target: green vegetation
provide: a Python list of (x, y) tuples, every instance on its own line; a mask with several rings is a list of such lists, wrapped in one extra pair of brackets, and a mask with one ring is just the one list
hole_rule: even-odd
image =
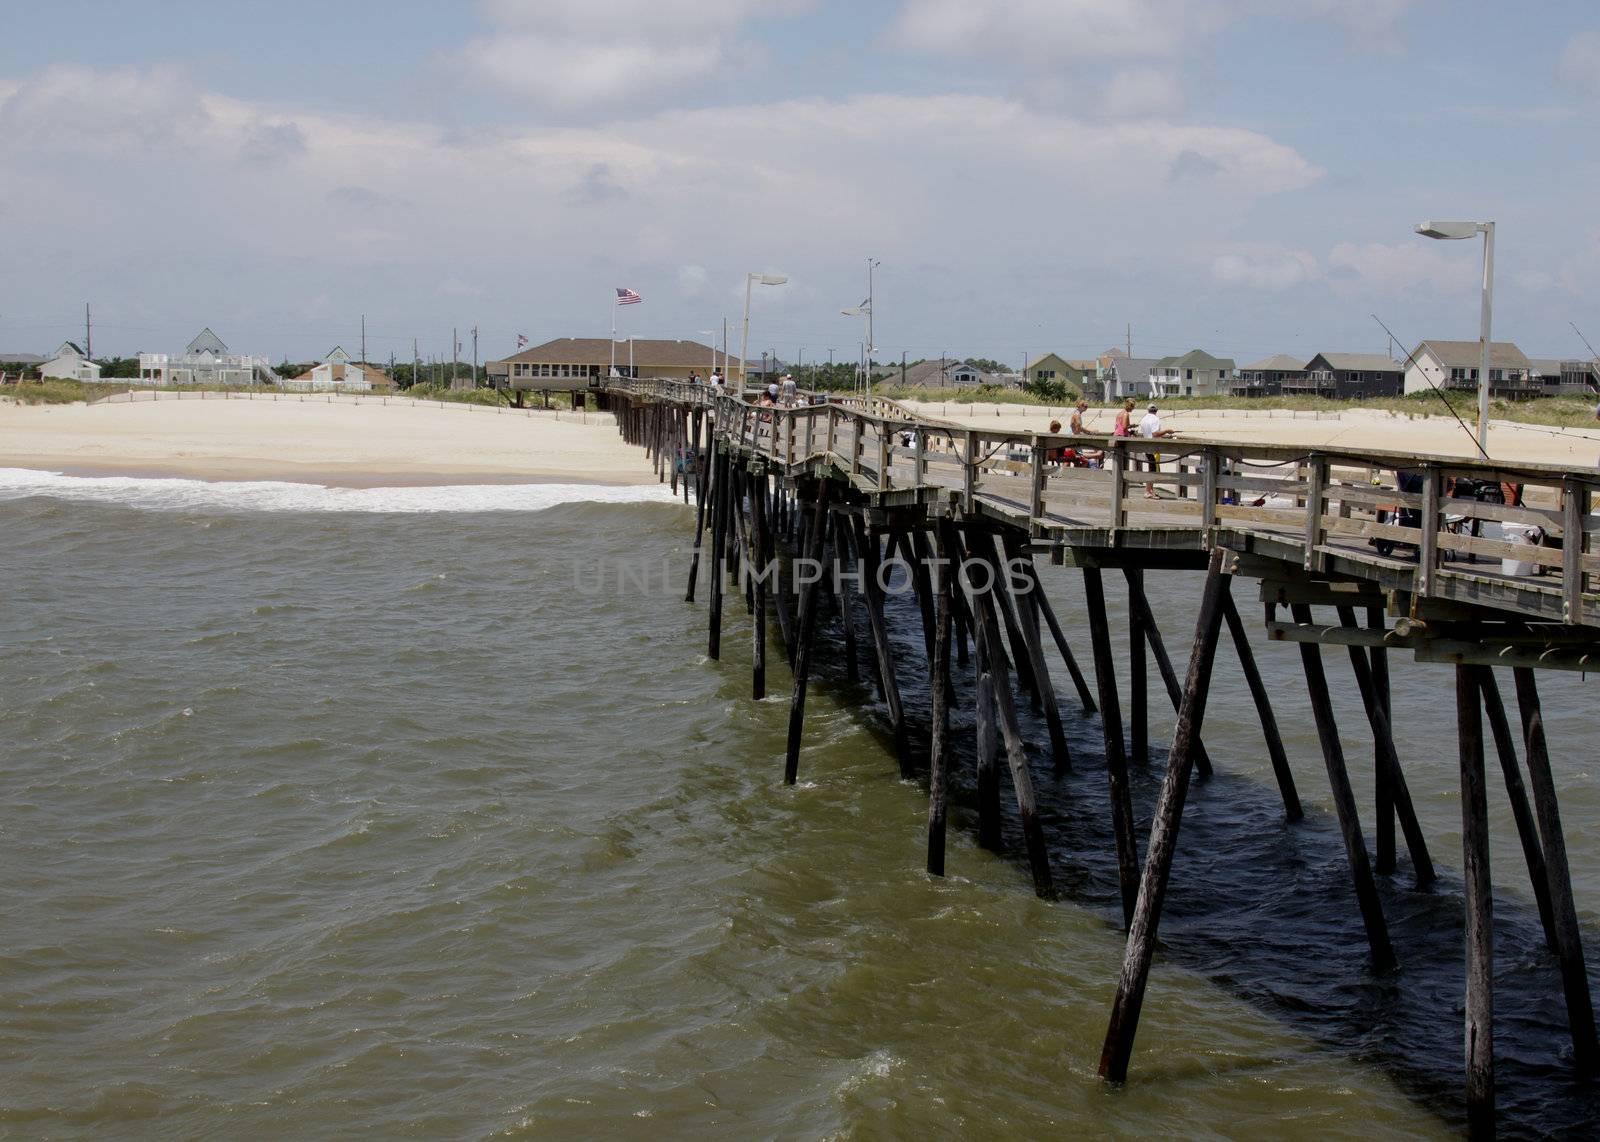
[(506, 390), (483, 388), (453, 390), (446, 385), (419, 384), (406, 388), (403, 395), (414, 399), (493, 406), (509, 406), (513, 402)]
[(0, 389), (0, 398), (23, 404), (66, 404), (86, 401), (126, 390), (133, 386), (113, 384), (88, 384), (75, 380), (50, 379), (46, 380), (25, 380), (15, 383), (9, 383)]

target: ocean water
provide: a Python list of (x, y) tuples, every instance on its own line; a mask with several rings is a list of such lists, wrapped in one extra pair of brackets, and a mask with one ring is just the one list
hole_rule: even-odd
[[(0, 471), (0, 869), (0, 1133), (30, 1136), (573, 1136), (856, 1137), (1116, 1135), (1444, 1136), (1460, 1128), (1460, 825), (1449, 670), (1392, 658), (1400, 752), (1443, 881), (1427, 895), (1410, 891), (1405, 862), (1384, 895), (1402, 971), (1372, 977), (1293, 648), (1259, 644), (1309, 819), (1285, 827), (1243, 682), (1224, 650), (1205, 735), (1219, 775), (1193, 792), (1129, 1084), (1111, 1089), (1093, 1074), (1122, 950), (1098, 722), (1064, 699), (1076, 769), (1052, 776), (1039, 719), (1027, 725), (1062, 902), (1036, 901), (1018, 855), (977, 849), (969, 815), (970, 685), (959, 683), (961, 764), (946, 880), (922, 873), (926, 788), (898, 778), (879, 707), (843, 681), (842, 643), (827, 633), (796, 788), (781, 785), (789, 678), (774, 654), (767, 702), (749, 701), (748, 617), (730, 598), (720, 664), (705, 660), (705, 607), (681, 601), (694, 519), (660, 490), (530, 486), (332, 491), (295, 485), (92, 480)], [(1600, 1090), (1569, 1075), (1561, 1002), (1492, 760), (1502, 1108), (1509, 1133), (1595, 1132)], [(1542, 682), (1590, 963), (1600, 952), (1600, 801), (1586, 680), (1552, 673)], [(1371, 751), (1342, 653), (1326, 655), (1370, 836)], [(1177, 658), (1192, 631), (1198, 576), (1151, 574), (1146, 587)], [(924, 719), (919, 629), (900, 607), (895, 632), (914, 720)], [(1073, 573), (1045, 567), (1045, 582), (1086, 665), (1088, 641)], [(1159, 781), (1159, 764), (1134, 776), (1142, 829)], [(1170, 710), (1155, 709), (1152, 742), (1170, 733)]]

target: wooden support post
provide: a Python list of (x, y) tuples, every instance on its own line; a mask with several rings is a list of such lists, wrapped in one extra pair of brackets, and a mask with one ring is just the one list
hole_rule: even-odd
[[(1374, 736), (1375, 748), (1386, 776), (1394, 807), (1398, 815), (1412, 861), (1418, 889), (1424, 889), (1435, 881), (1436, 875), (1408, 790), (1393, 741), (1391, 725), (1379, 699), (1371, 673), (1369, 659), (1363, 647), (1351, 644), (1347, 649), (1368, 720)], [(1353, 628), (1357, 626), (1353, 608), (1339, 605), (1336, 609), (1343, 626)]]
[(850, 582), (860, 583), (859, 571), (846, 573), (844, 565), (849, 560), (852, 547), (851, 529), (840, 514), (830, 515), (833, 542), (831, 567), (837, 591), (845, 642), (847, 680), (852, 684), (860, 683), (859, 654), (855, 616), (854, 593)]
[(731, 489), (736, 541), (732, 548), (735, 582), (740, 585), (746, 602), (747, 614), (754, 615), (755, 611), (753, 585), (749, 572), (751, 549), (744, 509), (747, 488), (749, 484), (748, 475), (743, 469), (736, 467)]
[[(972, 627), (972, 619), (963, 592), (956, 590), (953, 594), (953, 622), (957, 651), (957, 661), (959, 666), (965, 666), (969, 663), (968, 634)], [(956, 551), (960, 548), (952, 546), (950, 551)], [(959, 556), (952, 555), (951, 559), (959, 559)]]
[[(1329, 693), (1319, 644), (1302, 643), (1299, 647), (1311, 703), (1358, 902), (1376, 971), (1388, 972), (1396, 962), (1361, 829), (1357, 807), (1350, 783)], [(1308, 604), (1293, 604), (1291, 610), (1296, 623), (1310, 623), (1311, 613)]]
[(924, 640), (926, 660), (931, 666), (934, 655), (934, 630), (935, 620), (931, 581), (926, 563), (925, 543), (920, 530), (902, 529), (891, 534), (891, 552), (897, 547), (901, 556), (905, 560), (907, 572), (919, 609)]
[(1123, 568), (1129, 595), (1128, 617), (1130, 668), (1130, 739), (1129, 752), (1134, 763), (1143, 766), (1149, 765), (1149, 723), (1147, 675), (1148, 671), (1147, 650), (1143, 611), (1133, 603), (1134, 595), (1143, 593), (1143, 569), (1131, 566)]
[(976, 780), (979, 816), (978, 844), (987, 850), (998, 851), (1001, 845), (1001, 825), (999, 803), (998, 745), (995, 721), (995, 692), (994, 663), (980, 623), (975, 623), (975, 638), (978, 673), (975, 690)]
[(752, 699), (758, 701), (765, 698), (766, 687), (767, 582), (771, 567), (767, 554), (767, 542), (765, 512), (765, 475), (757, 478), (750, 494), (752, 567), (754, 605), (752, 627)]
[(1590, 493), (1586, 485), (1574, 477), (1564, 480), (1562, 493), (1563, 545), (1562, 585), (1563, 595), (1563, 619), (1566, 624), (1578, 624), (1582, 622), (1582, 598), (1584, 586), (1584, 574), (1582, 566), (1586, 535), (1583, 524), (1590, 511)]
[(953, 691), (950, 680), (950, 634), (952, 603), (952, 528), (948, 521), (941, 521), (934, 538), (934, 550), (938, 558), (931, 570), (936, 598), (935, 637), (932, 675), (930, 687), (931, 706), (930, 789), (929, 799), (927, 869), (930, 875), (943, 876), (945, 871), (946, 787), (949, 758), (949, 698)]
[[(794, 682), (789, 722), (784, 780), (787, 785), (796, 784), (807, 688), (812, 657), (816, 622), (818, 579), (813, 579), (805, 584), (800, 606), (798, 646), (794, 669)], [(814, 506), (809, 535), (811, 540), (805, 556), (815, 563), (820, 561), (828, 500), (831, 482), (825, 479), (816, 482)]]
[[(707, 504), (704, 486), (706, 482), (703, 475), (696, 483), (700, 485), (694, 545), (688, 578), (685, 601), (693, 604), (701, 557), (702, 538), (706, 519)], [(716, 443), (714, 437), (710, 443), (712, 463), (716, 455)]]
[(883, 606), (883, 592), (878, 582), (878, 550), (876, 538), (869, 536), (861, 515), (853, 517), (856, 545), (860, 558), (870, 627), (872, 632), (879, 676), (881, 680), (884, 699), (889, 709), (893, 736), (902, 776), (908, 777), (915, 773), (907, 740), (904, 712), (894, 668), (892, 649), (888, 635)]
[(1517, 667), (1514, 676), (1523, 732), (1529, 779), (1542, 840), (1557, 942), (1557, 951), (1576, 1066), (1581, 1073), (1593, 1073), (1600, 1065), (1600, 1047), (1577, 919), (1564, 836), (1544, 730), (1535, 674), (1533, 668)]
[(1490, 726), (1525, 860), (1549, 950), (1555, 956), (1558, 952), (1548, 875), (1537, 826), (1521, 774), (1516, 747), (1493, 668), (1480, 665), (1471, 668), (1482, 696), (1484, 711)]
[(1139, 866), (1123, 736), (1120, 706), (1100, 569), (1087, 565), (1083, 570), (1086, 609), (1090, 623), (1110, 793), (1111, 809), (1125, 925), (1131, 924), (1139, 886)]
[[(993, 597), (999, 618), (1003, 625), (1010, 652), (1010, 663), (1014, 664), (1019, 688), (1037, 703), (1037, 688), (1022, 631), (1003, 594), (996, 592)], [(987, 563), (997, 584), (1006, 573), (1001, 555), (997, 548), (998, 537), (993, 532), (983, 531), (974, 545), (969, 534), (969, 554), (975, 554)], [(1003, 670), (1007, 664), (1004, 651), (996, 650), (997, 665)]]
[(994, 672), (994, 696), (1030, 865), (1036, 894), (1042, 899), (1055, 899), (1055, 893), (1047, 852), (1013, 697), (1003, 663), (993, 651), (1000, 641), (1000, 626), (996, 611), (999, 585), (991, 580), (988, 590), (978, 593), (973, 600), (973, 607), (983, 631), (983, 637), (990, 651), (990, 662)]
[(1206, 709), (1211, 675), (1228, 578), (1222, 549), (1213, 549), (1173, 742), (1162, 787), (1152, 823), (1151, 837), (1126, 945), (1123, 965), (1098, 1069), (1100, 1077), (1118, 1083), (1125, 1081), (1142, 1007), (1162, 909), (1169, 882), (1195, 751)]
[[(1055, 771), (1060, 774), (1071, 771), (1071, 757), (1053, 685), (1044, 656), (1037, 601), (1038, 577), (1031, 560), (1021, 552), (1021, 542), (1008, 532), (1005, 539), (1006, 567), (1005, 584), (1018, 617), (1031, 667), (1035, 678), (1038, 697), (1044, 709)], [(1018, 574), (1011, 574), (1014, 567)]]
[(1238, 658), (1256, 708), (1288, 821), (1293, 822), (1302, 819), (1303, 811), (1267, 690), (1259, 670), (1240, 615), (1232, 597), (1230, 589), (1223, 597), (1223, 611)]
[(714, 660), (720, 659), (720, 641), (724, 578), (723, 548), (726, 540), (727, 516), (730, 509), (728, 489), (728, 475), (731, 465), (726, 455), (720, 455), (715, 478), (712, 547), (710, 567), (711, 593), (708, 610), (709, 616), (708, 657)]
[[(1376, 834), (1375, 870), (1380, 875), (1392, 875), (1396, 868), (1396, 855), (1394, 791), (1389, 767), (1384, 763), (1382, 745), (1374, 739), (1374, 753)], [(1393, 720), (1387, 649), (1373, 645), (1368, 651), (1376, 699), (1391, 727)], [(1369, 630), (1385, 630), (1386, 623), (1382, 606), (1372, 606), (1367, 609), (1367, 626)]]
[(1483, 735), (1477, 678), (1470, 666), (1456, 666), (1456, 686), (1462, 808), (1463, 877), (1465, 892), (1466, 985), (1464, 1043), (1469, 1136), (1488, 1139), (1495, 1134), (1495, 1102), (1493, 1032), (1493, 951), (1492, 896)]
[(1099, 710), (1086, 679), (1067, 642), (1035, 567), (1030, 564), (1030, 570), (1033, 576), (1032, 592), (1053, 639), (1074, 683), (1084, 714), (1092, 714)]
[[(1175, 711), (1181, 707), (1181, 692), (1172, 663), (1165, 648), (1163, 640), (1142, 587), (1135, 589), (1130, 585), (1130, 605), (1137, 605), (1141, 615), (1144, 634), (1148, 645)], [(1214, 770), (1203, 742), (1197, 739), (1194, 751), (1194, 763), (1200, 779), (1210, 778)]]

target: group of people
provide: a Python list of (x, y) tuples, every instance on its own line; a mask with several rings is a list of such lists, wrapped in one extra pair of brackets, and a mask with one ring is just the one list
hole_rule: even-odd
[[(1146, 439), (1168, 438), (1176, 435), (1176, 430), (1163, 427), (1156, 402), (1150, 403), (1143, 417), (1134, 422), (1137, 401), (1129, 396), (1117, 414), (1111, 435), (1116, 438), (1136, 436)], [(1095, 468), (1102, 467), (1105, 454), (1102, 449), (1061, 447), (1047, 450), (1046, 461), (1074, 466)], [(1088, 400), (1080, 396), (1069, 419), (1067, 434), (1071, 436), (1090, 436), (1082, 418), (1089, 408)], [(1052, 420), (1049, 425), (1050, 435), (1061, 435), (1062, 427), (1060, 420)], [(1152, 470), (1158, 470), (1159, 459), (1152, 453), (1148, 459)], [(1146, 498), (1155, 498), (1154, 490), (1147, 485)]]
[[(715, 395), (725, 392), (725, 383), (720, 370), (713, 369), (706, 384)], [(688, 380), (693, 384), (701, 384), (702, 380), (696, 371), (691, 370)]]

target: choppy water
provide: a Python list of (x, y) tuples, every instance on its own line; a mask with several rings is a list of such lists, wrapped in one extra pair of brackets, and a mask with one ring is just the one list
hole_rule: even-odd
[[(185, 482), (0, 482), (0, 1075), (0, 1129), (20, 1134), (315, 1135), (847, 1136), (1114, 1134), (1445, 1135), (1460, 1121), (1459, 812), (1448, 670), (1394, 661), (1401, 755), (1444, 882), (1427, 896), (1408, 892), (1404, 868), (1385, 897), (1403, 972), (1378, 981), (1364, 971), (1365, 948), (1292, 648), (1261, 646), (1310, 821), (1285, 828), (1244, 689), (1225, 651), (1205, 735), (1220, 774), (1193, 795), (1130, 1084), (1112, 1090), (1093, 1077), (1121, 951), (1098, 724), (1067, 706), (1078, 769), (1062, 779), (1035, 765), (1065, 902), (1038, 903), (1016, 859), (979, 851), (958, 811), (945, 882), (921, 873), (925, 790), (897, 779), (879, 715), (843, 686), (837, 645), (811, 700), (800, 786), (781, 786), (788, 678), (772, 666), (772, 700), (750, 703), (744, 608), (730, 606), (722, 664), (704, 660), (704, 610), (647, 586), (580, 592), (576, 574), (647, 552), (685, 566), (688, 513), (650, 489), (594, 504), (554, 491), (365, 494), (202, 488)], [(1569, 1079), (1558, 983), (1540, 942), (1510, 821), (1494, 782), (1502, 1104), (1514, 1132), (1595, 1130), (1597, 1090)], [(1583, 680), (1550, 675), (1544, 688), (1581, 917), (1596, 959), (1600, 798)], [(1192, 627), (1196, 576), (1151, 574), (1148, 590), (1178, 656)], [(1352, 691), (1337, 695), (1370, 831), (1370, 758)], [(1047, 584), (1087, 660), (1071, 574), (1046, 568)], [(900, 630), (909, 675), (922, 640), (909, 621)], [(1145, 814), (1157, 787), (1154, 770), (1135, 784)]]

